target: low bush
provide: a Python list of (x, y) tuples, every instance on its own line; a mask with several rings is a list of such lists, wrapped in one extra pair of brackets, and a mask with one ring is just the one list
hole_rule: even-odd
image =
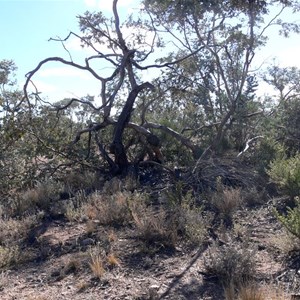
[(222, 246), (212, 245), (208, 250), (208, 254), (204, 261), (207, 274), (210, 276), (214, 277), (222, 284), (227, 287), (231, 284), (235, 286), (239, 286), (247, 282), (252, 279), (255, 272), (255, 263), (254, 259), (253, 250), (248, 249), (245, 245), (234, 244), (233, 242), (229, 242), (229, 243)]
[(290, 158), (282, 157), (277, 158), (273, 161), (270, 164), (269, 170), (267, 172), (270, 177), (271, 181), (278, 185), (282, 190), (292, 198), (296, 196), (300, 195), (300, 153), (297, 153), (295, 156)]
[(275, 212), (277, 218), (285, 227), (291, 234), (300, 239), (300, 201), (299, 196), (295, 197), (296, 206), (293, 208), (287, 207), (287, 214), (285, 215), (281, 215), (276, 209)]
[(167, 209), (169, 210), (176, 228), (178, 235), (181, 235), (190, 246), (200, 246), (204, 243), (208, 236), (207, 228), (210, 224), (212, 220), (212, 216), (208, 213), (204, 214), (203, 207), (198, 205), (196, 202), (196, 200), (191, 191), (184, 192), (184, 186), (182, 182), (178, 182), (166, 193), (167, 205)]

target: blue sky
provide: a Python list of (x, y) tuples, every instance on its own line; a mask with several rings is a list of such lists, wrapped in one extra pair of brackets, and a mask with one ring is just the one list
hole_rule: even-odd
[[(59, 42), (49, 42), (49, 37), (66, 37), (71, 30), (79, 33), (76, 16), (82, 14), (87, 10), (96, 11), (100, 10), (108, 16), (111, 12), (112, 0), (0, 0), (0, 35), (1, 39), (0, 54), (0, 59), (13, 59), (18, 67), (17, 77), (20, 87), (23, 83), (25, 74), (36, 67), (41, 60), (51, 56), (60, 56), (69, 58)], [(95, 95), (99, 94), (99, 83), (85, 73), (60, 64), (51, 63), (42, 69), (34, 79), (43, 96), (55, 97), (57, 101), (65, 97), (80, 97), (88, 94)], [(294, 65), (300, 67), (300, 36), (293, 35), (288, 39), (277, 36), (277, 29), (273, 28), (269, 33), (270, 40), (267, 47), (259, 52), (256, 58), (256, 65), (260, 65), (263, 61), (271, 62), (272, 58), (277, 57), (277, 61), (283, 65)], [(135, 8), (139, 7), (139, 0), (119, 0), (119, 11), (122, 19)], [(85, 54), (75, 40), (71, 40), (68, 47), (76, 57), (83, 58)], [(291, 20), (297, 19), (288, 15)]]
[(76, 20), (75, 16), (86, 10), (83, 1), (52, 1), (40, 0), (34, 1), (18, 0), (0, 0), (0, 35), (2, 39), (0, 52), (1, 58), (13, 59), (19, 68), (19, 73), (24, 74), (36, 66), (37, 62), (48, 56), (57, 55), (61, 54), (61, 48), (58, 43), (48, 42), (49, 37), (59, 36), (63, 37), (67, 35), (69, 30), (76, 30)]
[[(22, 86), (24, 82), (25, 74), (35, 68), (40, 61), (48, 57), (55, 56), (60, 56), (68, 59), (67, 53), (59, 42), (47, 41), (52, 37), (56, 37), (65, 38), (70, 31), (79, 32), (78, 25), (78, 20), (75, 16), (82, 15), (86, 10), (95, 11), (102, 10), (105, 15), (111, 15), (112, 0), (0, 0), (0, 35), (1, 39), (0, 54), (0, 59), (13, 59), (18, 67), (17, 76), (18, 83)], [(34, 78), (34, 82), (45, 95), (62, 98), (64, 97), (83, 96), (87, 94), (99, 94), (99, 83), (81, 71), (76, 70), (57, 63), (48, 63)], [(138, 0), (119, 0), (120, 17), (125, 17), (134, 7), (138, 7)], [(79, 43), (73, 39), (68, 43), (68, 47), (76, 57), (83, 58), (85, 55), (80, 47)]]

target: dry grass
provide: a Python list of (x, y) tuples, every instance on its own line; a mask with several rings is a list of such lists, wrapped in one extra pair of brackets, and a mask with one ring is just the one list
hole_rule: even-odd
[(80, 280), (76, 286), (78, 294), (79, 293), (81, 293), (88, 289), (90, 287), (90, 283), (86, 281), (82, 280), (81, 281)]
[(81, 262), (78, 258), (74, 257), (75, 258), (71, 258), (65, 265), (63, 271), (64, 269), (64, 274), (67, 275), (71, 273), (78, 273), (82, 266)]
[(88, 220), (86, 223), (86, 232), (89, 236), (90, 235), (94, 233), (98, 230), (98, 223), (93, 220)]
[(9, 283), (9, 279), (6, 272), (1, 272), (0, 275), (0, 291), (2, 291)]
[(257, 285), (253, 284), (249, 284), (247, 285), (241, 286), (238, 291), (238, 300), (265, 300), (265, 296), (263, 294), (262, 290), (257, 287)]
[(284, 255), (288, 255), (290, 252), (295, 251), (299, 251), (300, 247), (299, 243), (295, 238), (293, 235), (288, 232), (283, 232), (282, 234), (278, 234), (273, 236), (268, 240), (270, 244), (271, 244), (280, 250), (280, 252), (284, 254)]
[(224, 294), (225, 300), (291, 300), (290, 296), (288, 295), (282, 290), (277, 287), (272, 286), (268, 285), (263, 285), (259, 286), (258, 284), (254, 283), (244, 283), (240, 284), (238, 289), (232, 282), (224, 288)]
[(232, 242), (228, 242), (228, 243), (222, 246), (213, 245), (208, 249), (208, 253), (206, 257), (204, 262), (207, 273), (211, 276), (216, 278), (222, 284), (226, 287), (230, 286), (232, 284), (235, 286), (239, 286), (248, 282), (252, 279), (255, 273), (255, 268), (254, 253), (248, 248), (241, 244), (237, 244)]
[(103, 276), (105, 272), (104, 265), (103, 261), (100, 254), (96, 252), (97, 253), (91, 252), (90, 253), (90, 261), (89, 265), (91, 270), (93, 274), (96, 278), (101, 279)]
[(111, 243), (116, 242), (117, 240), (117, 236), (114, 230), (112, 229), (110, 230), (109, 231), (107, 235), (108, 239), (108, 241)]
[(158, 211), (155, 211), (151, 206), (147, 207), (141, 204), (138, 208), (135, 204), (135, 207), (132, 211), (133, 219), (137, 229), (139, 238), (147, 244), (145, 245), (153, 245), (159, 243), (160, 245), (167, 246), (175, 247), (178, 239), (178, 230), (177, 226), (174, 221), (175, 215), (169, 215), (166, 210), (160, 207)]
[(267, 286), (262, 286), (261, 289), (264, 296), (264, 300), (288, 300), (293, 299), (290, 297), (292, 296), (287, 293), (283, 291), (283, 289), (277, 286), (265, 285)]
[(126, 192), (119, 192), (112, 195), (106, 195), (98, 193), (94, 193), (90, 198), (90, 202), (85, 208), (85, 214), (91, 219), (96, 220), (102, 225), (107, 225), (120, 226), (128, 224), (132, 219), (129, 203), (134, 195), (130, 193)]
[(115, 267), (119, 267), (121, 265), (120, 262), (120, 261), (114, 253), (109, 253), (111, 254), (108, 254), (106, 258), (108, 265), (108, 266), (113, 268)]
[(241, 189), (237, 189), (224, 187), (219, 187), (216, 192), (212, 194), (212, 200), (211, 200), (213, 205), (218, 211), (223, 221), (231, 223), (234, 212), (237, 210), (241, 203)]

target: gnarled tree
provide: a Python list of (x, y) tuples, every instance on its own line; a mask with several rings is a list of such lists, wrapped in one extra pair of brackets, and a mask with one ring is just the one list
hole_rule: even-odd
[[(218, 149), (226, 133), (234, 128), (240, 127), (244, 120), (259, 115), (259, 104), (254, 101), (255, 81), (253, 75), (249, 73), (256, 49), (264, 44), (264, 34), (268, 26), (274, 23), (285, 7), (293, 6), (295, 2), (277, 1), (281, 6), (278, 14), (262, 27), (264, 15), (268, 13), (268, 4), (264, 1), (171, 1), (144, 1), (143, 17), (136, 20), (129, 18), (125, 23), (121, 24), (117, 7), (118, 0), (113, 0), (112, 6), (113, 14), (111, 19), (106, 18), (101, 12), (95, 13), (86, 12), (83, 16), (79, 16), (80, 34), (72, 32), (64, 39), (50, 39), (61, 42), (67, 51), (66, 41), (74, 37), (80, 40), (82, 46), (91, 49), (95, 54), (85, 58), (85, 65), (73, 61), (71, 54), (69, 60), (59, 57), (49, 57), (39, 63), (35, 69), (28, 73), (24, 89), (24, 100), (30, 103), (32, 96), (27, 92), (35, 74), (44, 65), (50, 62), (61, 63), (88, 72), (100, 83), (101, 89), (100, 93), (101, 103), (97, 105), (90, 99), (71, 99), (62, 105), (52, 105), (58, 115), (76, 103), (94, 112), (85, 120), (87, 124), (78, 131), (72, 144), (77, 144), (85, 135), (89, 154), (95, 144), (102, 158), (107, 162), (112, 172), (116, 174), (127, 170), (130, 163), (144, 158), (137, 153), (135, 158), (129, 158), (129, 148), (138, 142), (156, 161), (163, 161), (159, 149), (161, 142), (156, 131), (162, 131), (192, 151), (194, 157), (198, 157), (200, 145), (204, 141), (214, 149)], [(165, 59), (150, 60), (157, 48), (168, 44), (173, 44), (173, 52)], [(151, 82), (142, 80), (144, 70), (163, 69), (163, 73)], [(165, 125), (161, 120), (167, 110), (172, 111), (171, 126)], [(102, 139), (108, 127), (113, 128), (108, 146)], [(98, 73), (99, 64), (106, 68), (114, 68), (111, 73)], [(125, 133), (128, 128), (134, 132), (129, 139)], [(42, 101), (38, 93), (34, 93), (34, 100)], [(129, 37), (124, 38), (124, 30), (131, 31)]]

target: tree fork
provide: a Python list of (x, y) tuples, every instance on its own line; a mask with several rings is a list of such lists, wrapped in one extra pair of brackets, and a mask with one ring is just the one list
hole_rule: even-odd
[(138, 85), (130, 92), (126, 102), (116, 124), (113, 137), (113, 140), (110, 146), (110, 152), (115, 155), (115, 163), (119, 168), (121, 172), (127, 169), (128, 165), (128, 161), (126, 152), (125, 148), (123, 144), (123, 133), (126, 126), (130, 120), (132, 114), (133, 108), (134, 103), (139, 93), (144, 89), (149, 88), (153, 89), (155, 87), (147, 81), (144, 84)]

